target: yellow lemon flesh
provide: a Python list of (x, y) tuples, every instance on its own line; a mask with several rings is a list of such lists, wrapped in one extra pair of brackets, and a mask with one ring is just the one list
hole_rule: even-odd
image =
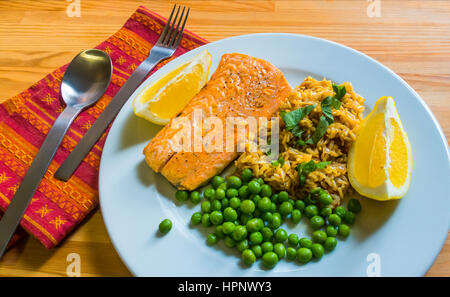
[(133, 110), (136, 115), (156, 124), (161, 125), (165, 125), (184, 108), (188, 101), (206, 84), (212, 59), (211, 55), (205, 50), (162, 77), (147, 87), (139, 94), (135, 98), (133, 102)]
[(370, 113), (363, 121), (357, 137), (350, 150), (348, 161), (348, 174), (350, 182), (357, 192), (364, 196), (378, 200), (387, 200), (398, 199), (402, 197), (407, 193), (410, 184), (412, 168), (412, 156), (410, 143), (407, 135), (403, 127), (392, 97), (381, 97), (377, 102), (374, 108)]

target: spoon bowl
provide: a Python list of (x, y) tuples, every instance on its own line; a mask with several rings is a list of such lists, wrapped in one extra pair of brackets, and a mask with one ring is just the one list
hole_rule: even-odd
[(64, 75), (61, 86), (61, 97), (68, 106), (83, 108), (91, 105), (97, 101), (104, 93), (109, 84), (112, 73), (112, 65), (111, 60), (105, 52), (95, 49), (88, 49), (78, 54), (72, 61), (67, 68)]

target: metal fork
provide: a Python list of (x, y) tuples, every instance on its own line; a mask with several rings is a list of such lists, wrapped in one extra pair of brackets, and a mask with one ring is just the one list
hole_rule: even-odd
[(58, 169), (55, 174), (56, 178), (66, 181), (70, 178), (81, 162), (101, 136), (129, 98), (145, 78), (156, 65), (162, 61), (172, 56), (179, 45), (187, 19), (189, 14), (190, 8), (183, 7), (179, 17), (181, 7), (175, 4), (161, 35), (157, 42), (150, 51), (148, 58), (143, 61), (130, 77), (111, 101), (99, 117)]

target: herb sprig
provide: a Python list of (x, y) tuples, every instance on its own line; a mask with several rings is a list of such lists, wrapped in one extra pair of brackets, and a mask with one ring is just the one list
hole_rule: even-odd
[(308, 161), (310, 162), (303, 162), (298, 165), (297, 165), (296, 169), (299, 175), (300, 185), (302, 187), (305, 185), (308, 175), (312, 172), (319, 169), (323, 169), (331, 163), (331, 161), (321, 162), (316, 163), (312, 160)]
[(345, 86), (339, 86), (333, 83), (332, 85), (335, 95), (326, 97), (321, 103), (322, 114), (317, 125), (316, 129), (311, 137), (305, 141), (302, 141), (303, 145), (306, 144), (317, 144), (320, 139), (324, 136), (329, 125), (334, 122), (334, 118), (332, 114), (332, 108), (336, 109), (336, 110), (340, 108), (341, 104), (341, 99), (345, 96), (346, 92)]

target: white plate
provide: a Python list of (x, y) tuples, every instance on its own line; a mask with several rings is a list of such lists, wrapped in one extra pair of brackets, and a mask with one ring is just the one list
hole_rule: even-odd
[[(135, 93), (202, 50), (207, 49), (213, 57), (211, 73), (215, 70), (223, 53), (239, 52), (267, 60), (281, 69), (292, 86), (300, 84), (307, 75), (330, 79), (337, 82), (350, 81), (357, 92), (366, 98), (366, 106), (371, 109), (379, 97), (389, 95), (394, 97), (399, 113), (412, 145), (414, 163), (410, 191), (401, 201), (379, 202), (361, 198), (363, 210), (358, 216), (350, 237), (344, 241), (339, 241), (337, 248), (319, 260), (303, 265), (283, 260), (272, 270), (264, 270), (259, 261), (249, 268), (242, 265), (236, 253), (221, 244), (212, 248), (205, 243), (205, 236), (212, 231), (201, 227), (190, 228), (189, 221), (192, 213), (199, 209), (198, 205), (194, 207), (189, 203), (179, 205), (174, 198), (175, 189), (160, 174), (155, 174), (145, 163), (142, 153), (144, 147), (160, 128), (133, 115), (130, 99), (117, 117), (109, 133), (102, 155), (99, 182), (101, 208), (109, 235), (120, 256), (132, 273), (139, 276), (364, 276), (374, 271), (384, 276), (420, 276), (425, 274), (438, 254), (448, 233), (450, 203), (449, 194), (450, 168), (448, 144), (435, 118), (416, 92), (399, 77), (387, 68), (369, 57), (347, 47), (321, 39), (293, 34), (255, 34), (230, 38), (211, 43), (192, 51), (169, 63), (147, 80)], [(173, 229), (166, 235), (160, 238), (157, 232), (160, 221), (166, 218), (172, 219)], [(300, 223), (296, 228), (288, 227), (289, 231), (305, 234), (304, 223)]]

